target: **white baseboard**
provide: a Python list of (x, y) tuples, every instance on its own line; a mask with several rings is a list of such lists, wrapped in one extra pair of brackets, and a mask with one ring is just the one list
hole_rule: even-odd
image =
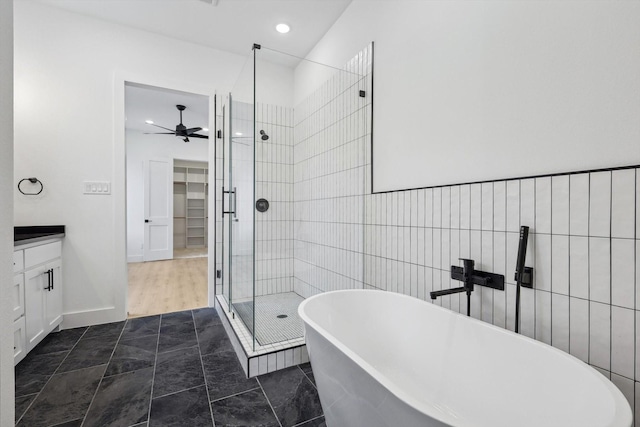
[(138, 255), (140, 256), (129, 256), (127, 257), (127, 261), (128, 263), (143, 262), (144, 260), (142, 255)]
[(68, 329), (114, 322), (126, 320), (127, 317), (126, 312), (122, 313), (114, 307), (105, 308), (78, 312), (64, 313), (63, 316), (63, 321), (59, 329)]

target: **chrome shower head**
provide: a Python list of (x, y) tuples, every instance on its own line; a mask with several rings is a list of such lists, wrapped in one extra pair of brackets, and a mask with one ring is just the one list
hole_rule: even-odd
[(261, 140), (263, 141), (267, 141), (269, 138), (269, 137), (265, 132), (264, 130), (260, 130), (259, 132), (261, 136)]

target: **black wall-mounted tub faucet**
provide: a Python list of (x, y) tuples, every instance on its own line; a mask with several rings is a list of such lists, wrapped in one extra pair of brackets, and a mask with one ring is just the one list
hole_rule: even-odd
[(461, 287), (429, 292), (431, 299), (434, 300), (438, 297), (458, 293), (466, 292), (467, 296), (467, 316), (470, 316), (471, 307), (470, 306), (470, 299), (471, 293), (474, 289), (474, 285), (484, 286), (499, 290), (504, 290), (504, 276), (502, 275), (475, 270), (475, 262), (471, 259), (460, 258), (463, 263), (463, 267), (455, 266), (451, 266), (451, 278), (457, 280), (462, 281), (464, 285)]

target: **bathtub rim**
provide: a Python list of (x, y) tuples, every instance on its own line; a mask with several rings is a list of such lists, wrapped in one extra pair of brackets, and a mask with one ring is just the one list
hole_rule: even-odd
[(590, 365), (574, 356), (552, 346), (523, 335), (465, 315), (411, 296), (388, 291), (368, 289), (349, 289), (324, 292), (305, 299), (298, 307), (298, 314), (305, 324), (311, 327), (339, 350), (352, 360), (397, 398), (404, 402), (413, 409), (445, 424), (455, 423), (455, 419), (442, 412), (432, 413), (433, 406), (429, 406), (419, 401), (395, 385), (393, 381), (381, 373), (362, 358), (343, 344), (325, 329), (309, 318), (305, 311), (307, 305), (316, 299), (320, 299), (328, 294), (345, 293), (351, 294), (365, 292), (371, 294), (384, 294), (388, 297), (410, 300), (414, 302), (418, 301), (427, 304), (432, 308), (454, 315), (461, 316), (486, 328), (492, 329), (496, 332), (509, 335), (515, 339), (524, 340), (556, 353), (560, 357), (564, 357), (585, 368), (585, 373), (593, 376), (599, 380), (612, 395), (614, 402), (614, 416), (609, 424), (603, 427), (631, 426), (633, 421), (633, 413), (630, 405), (626, 398), (614, 383)]

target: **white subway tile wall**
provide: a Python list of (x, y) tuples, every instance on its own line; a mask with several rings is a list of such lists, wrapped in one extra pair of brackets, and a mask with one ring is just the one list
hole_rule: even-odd
[[(293, 186), (294, 220), (294, 291), (305, 298), (321, 292), (362, 287), (364, 270), (363, 249), (363, 236), (365, 179), (370, 168), (367, 159), (370, 137), (369, 131), (371, 98), (371, 45), (353, 58), (343, 70), (339, 70), (294, 109)], [(378, 205), (378, 210), (368, 213), (378, 218), (385, 207)], [(411, 220), (411, 211), (406, 210), (407, 225)], [(411, 251), (411, 243), (407, 240), (407, 256)], [(382, 235), (375, 235), (376, 242), (382, 240)], [(413, 219), (417, 224), (417, 205)], [(408, 199), (403, 206), (409, 207), (411, 203)], [(364, 91), (364, 97), (360, 96), (360, 91)], [(412, 284), (408, 280), (407, 289)]]
[[(265, 198), (269, 203), (269, 209), (265, 212), (255, 211), (255, 296), (293, 292), (293, 205), (293, 109), (280, 106), (256, 103), (256, 119), (255, 130), (256, 134), (255, 161), (255, 200)], [(270, 137), (265, 142), (261, 138), (261, 129)]]
[[(521, 333), (566, 351), (597, 368), (620, 388), (634, 407), (640, 378), (640, 303), (640, 242), (637, 237), (640, 224), (640, 169), (631, 168), (611, 171), (571, 174), (537, 178), (373, 194), (365, 196), (365, 288), (405, 293), (430, 301), (429, 291), (460, 286), (458, 282), (450, 280), (450, 265), (460, 265), (458, 258), (469, 257), (475, 260), (476, 268), (505, 275), (505, 292), (477, 287), (472, 296), (472, 316), (498, 326), (514, 330), (515, 284), (514, 278), (519, 226), (526, 225), (530, 228), (526, 266), (534, 267), (534, 289), (523, 289), (521, 304)], [(466, 312), (466, 296), (454, 295), (433, 302), (461, 313)]]

